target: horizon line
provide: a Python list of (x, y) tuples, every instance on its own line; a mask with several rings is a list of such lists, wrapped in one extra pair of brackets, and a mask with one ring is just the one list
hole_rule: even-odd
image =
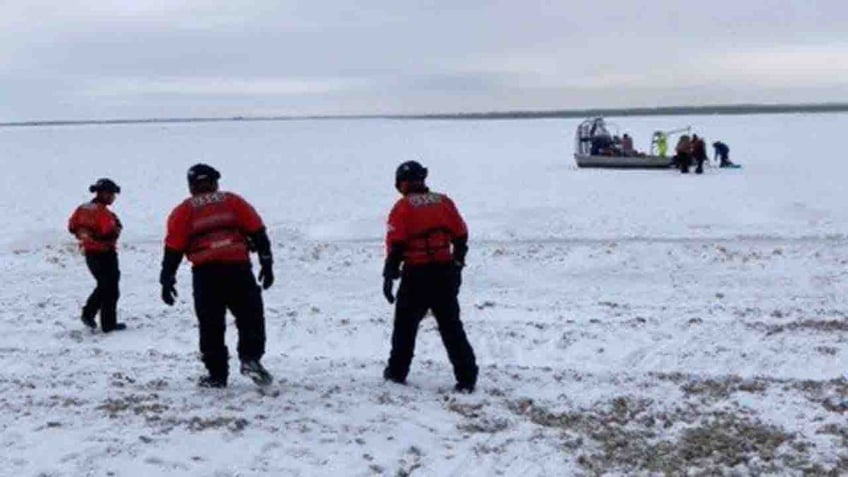
[(848, 112), (848, 103), (796, 103), (776, 104), (740, 103), (722, 105), (613, 108), (562, 109), (550, 110), (516, 110), (460, 113), (388, 114), (331, 114), (299, 115), (233, 116), (142, 118), (86, 119), (68, 120), (41, 120), (0, 122), (0, 127), (21, 127), (136, 124), (248, 121), (348, 120), (382, 119), (397, 120), (478, 120), (581, 118), (601, 116), (677, 116), (710, 114), (715, 115), (772, 114)]

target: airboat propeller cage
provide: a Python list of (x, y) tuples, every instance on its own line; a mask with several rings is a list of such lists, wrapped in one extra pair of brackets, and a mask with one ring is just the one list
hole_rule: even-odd
[(612, 137), (607, 128), (604, 119), (599, 117), (584, 120), (577, 128), (575, 142), (575, 154), (588, 156), (592, 154), (592, 144), (593, 140), (604, 139), (611, 139)]

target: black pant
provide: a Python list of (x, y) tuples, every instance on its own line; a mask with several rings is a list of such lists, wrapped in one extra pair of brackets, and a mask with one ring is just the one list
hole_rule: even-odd
[(120, 274), (117, 254), (115, 250), (106, 252), (86, 252), (86, 259), (87, 266), (97, 282), (97, 286), (87, 300), (82, 312), (84, 318), (93, 319), (100, 311), (100, 323), (103, 331), (110, 331), (114, 329), (116, 324), (116, 309), (119, 296), (119, 286)]
[(405, 380), (413, 357), (416, 337), (419, 325), (428, 310), (432, 310), (438, 324), (440, 335), (454, 369), (454, 374), (458, 383), (472, 384), (476, 383), (478, 370), (474, 353), (468, 341), (462, 325), (457, 297), (459, 284), (457, 274), (451, 264), (436, 264), (416, 267), (406, 267), (399, 287), (396, 304), (392, 340), (392, 348), (388, 364), (388, 370), (393, 378), (400, 381)]
[(195, 309), (199, 323), (199, 342), (202, 359), (211, 376), (225, 379), (228, 375), (228, 350), (225, 343), (226, 313), (228, 308), (235, 318), (239, 338), (238, 343), (238, 355), (240, 360), (258, 360), (263, 356), (265, 348), (265, 325), (262, 296), (249, 263), (242, 264), (210, 264), (193, 267), (193, 288)]
[(678, 153), (677, 158), (677, 162), (681, 173), (689, 173), (689, 169), (691, 166), (692, 158), (690, 154), (686, 153)]
[(696, 170), (695, 172), (699, 174), (703, 173), (703, 165), (707, 158), (706, 156), (696, 156), (695, 159), (696, 166)]

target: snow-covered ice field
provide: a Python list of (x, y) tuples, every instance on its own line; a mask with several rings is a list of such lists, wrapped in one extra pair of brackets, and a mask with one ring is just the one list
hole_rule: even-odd
[[(667, 117), (612, 119), (644, 149), (651, 131), (691, 124), (697, 133), (727, 142), (741, 170), (708, 169), (702, 177), (667, 171), (577, 170), (571, 157), (576, 120), (470, 121), (341, 120), (16, 128), (0, 128), (0, 216), (5, 219), (0, 244), (0, 475), (91, 476), (428, 475), (432, 476), (698, 474), (848, 474), (848, 207), (848, 157), (843, 150), (848, 115), (811, 115)], [(185, 169), (199, 160), (220, 168), (223, 186), (251, 200), (268, 223), (276, 257), (277, 284), (265, 294), (268, 334), (266, 364), (278, 381), (262, 394), (231, 365), (231, 386), (225, 390), (199, 390), (193, 383), (202, 372), (187, 264), (178, 275), (179, 302), (173, 309), (160, 303), (158, 279), (165, 216), (186, 194)], [(385, 214), (396, 199), (392, 175), (398, 162), (416, 158), (430, 168), (430, 186), (454, 197), (472, 232), (461, 300), (466, 328), (482, 369), (476, 394), (452, 394), (452, 375), (433, 320), (423, 322), (408, 387), (384, 383), (380, 375), (388, 352), (392, 310), (380, 295)], [(130, 330), (106, 336), (84, 332), (78, 310), (94, 284), (64, 225), (74, 207), (89, 197), (87, 186), (100, 175), (114, 178), (124, 189), (115, 207), (125, 226), (120, 248), (122, 275), (119, 317)], [(234, 350), (234, 326), (227, 337)]]

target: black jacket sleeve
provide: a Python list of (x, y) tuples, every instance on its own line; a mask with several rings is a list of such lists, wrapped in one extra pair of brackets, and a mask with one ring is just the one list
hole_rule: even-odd
[(253, 246), (256, 250), (259, 258), (260, 264), (271, 264), (273, 260), (270, 241), (265, 226), (257, 231), (249, 235), (249, 238)]
[(183, 253), (173, 250), (165, 246), (160, 277), (160, 285), (172, 285), (175, 281), (176, 272), (182, 259)]
[(400, 267), (403, 260), (404, 252), (404, 245), (400, 243), (393, 243), (391, 246), (385, 262), (383, 273), (383, 278), (396, 279), (400, 277)]
[(452, 240), (453, 250), (453, 259), (456, 264), (460, 266), (465, 266), (465, 260), (468, 250), (468, 236), (458, 237)]

